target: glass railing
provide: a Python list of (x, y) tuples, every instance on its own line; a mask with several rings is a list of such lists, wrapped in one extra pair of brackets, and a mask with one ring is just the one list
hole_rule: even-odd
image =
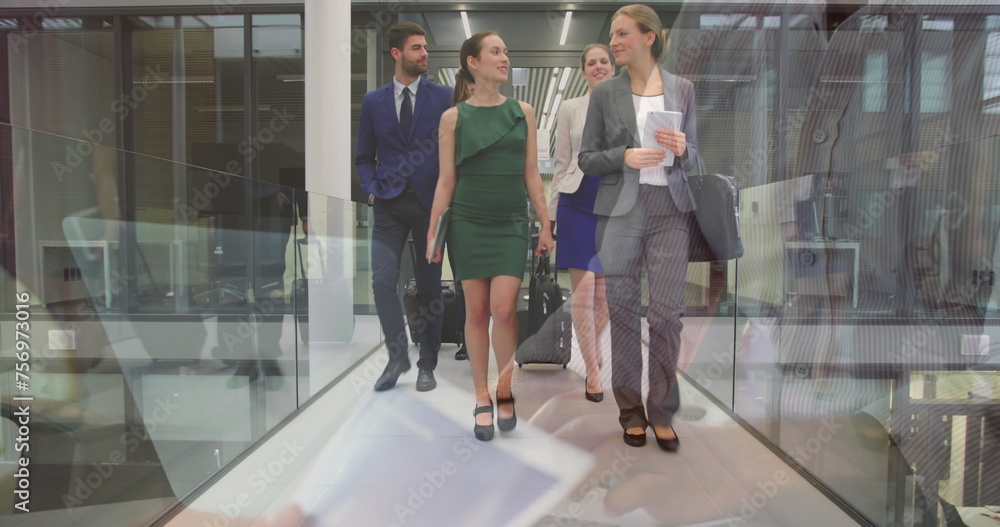
[(101, 513), (110, 504), (129, 504), (131, 520), (152, 519), (226, 468), (321, 390), (343, 375), (382, 342), (379, 327), (371, 313), (369, 265), (368, 207), (287, 187), (127, 152), (68, 138), (2, 125), (12, 150), (13, 195), (4, 200), (2, 315), (0, 322), (0, 394), (4, 418), (0, 423), (0, 515), (38, 513), (38, 526), (58, 517), (95, 525), (118, 525), (122, 509)]
[(733, 407), (740, 418), (874, 525), (957, 525), (954, 516), (973, 517), (1000, 503), (1000, 482), (996, 479), (998, 444), (996, 415), (1000, 415), (1000, 354), (997, 350), (998, 297), (996, 242), (1000, 226), (1000, 189), (996, 182), (996, 156), (1000, 142), (995, 136), (954, 143), (899, 158), (856, 164), (841, 173), (816, 175), (743, 189), (741, 224), (746, 255), (738, 261), (734, 368), (716, 367), (713, 375), (691, 376), (708, 390), (735, 377)]
[[(1000, 354), (997, 347), (1000, 300), (996, 253), (1000, 221), (1000, 189), (995, 178), (1000, 139), (991, 136), (950, 144), (896, 158), (855, 164), (841, 174), (822, 174), (742, 188), (740, 224), (745, 256), (725, 263), (690, 264), (687, 277), (686, 310), (679, 368), (691, 383), (726, 408), (793, 465), (822, 485), (831, 497), (872, 525), (959, 525), (955, 519), (991, 515), (1000, 501), (1000, 482), (996, 478), (998, 443), (996, 415), (1000, 415)], [(728, 513), (750, 519), (741, 508), (734, 502)]]

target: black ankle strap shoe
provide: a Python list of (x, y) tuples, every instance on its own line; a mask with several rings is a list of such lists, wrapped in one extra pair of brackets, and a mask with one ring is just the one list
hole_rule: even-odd
[[(494, 426), (492, 422), (488, 425), (479, 425), (478, 423), (474, 425), (474, 434), (477, 440), (484, 441), (489, 441), (493, 439), (494, 435)], [(476, 407), (473, 413), (474, 417), (483, 413), (489, 413), (492, 417), (493, 413), (493, 404)]]

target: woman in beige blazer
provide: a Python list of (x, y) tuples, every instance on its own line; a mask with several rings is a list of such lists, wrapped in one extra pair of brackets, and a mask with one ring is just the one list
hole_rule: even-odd
[(597, 84), (614, 76), (614, 62), (609, 48), (601, 44), (591, 44), (585, 48), (581, 56), (581, 77), (588, 83), (589, 89), (586, 95), (563, 102), (557, 115), (555, 169), (548, 207), (554, 230), (558, 220), (559, 230), (559, 247), (556, 264), (558, 268), (569, 268), (573, 292), (572, 299), (573, 323), (586, 368), (585, 398), (596, 403), (603, 400), (598, 343), (601, 334), (608, 323), (608, 311), (603, 270), (597, 255), (596, 240), (597, 216), (592, 212), (601, 176), (584, 175), (577, 162), (591, 90)]

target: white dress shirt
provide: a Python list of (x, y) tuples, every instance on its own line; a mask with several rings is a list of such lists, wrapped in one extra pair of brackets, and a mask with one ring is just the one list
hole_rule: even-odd
[(421, 77), (418, 77), (411, 85), (407, 86), (402, 84), (393, 77), (395, 107), (398, 121), (400, 115), (403, 98), (403, 89), (408, 87), (410, 91), (411, 110), (415, 108), (417, 89), (420, 83)]
[[(638, 132), (641, 138), (644, 133), (646, 118), (649, 111), (664, 111), (663, 95), (649, 96), (640, 96), (633, 93), (633, 103), (637, 112), (636, 119)], [(640, 169), (640, 184), (659, 186), (667, 186), (668, 182), (666, 172), (666, 167), (657, 166)]]

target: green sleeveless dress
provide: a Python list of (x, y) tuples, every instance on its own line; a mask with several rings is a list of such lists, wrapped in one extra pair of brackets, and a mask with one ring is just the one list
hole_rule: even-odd
[(508, 275), (520, 278), (524, 276), (529, 240), (527, 194), (524, 183), (524, 170), (527, 134), (527, 121), (518, 101), (510, 96), (502, 104), (492, 107), (475, 107), (462, 102), (457, 105), (458, 115), (455, 132), (455, 156), (457, 183), (451, 206), (451, 221), (449, 228), (450, 257), (455, 263), (456, 279), (463, 280)]

